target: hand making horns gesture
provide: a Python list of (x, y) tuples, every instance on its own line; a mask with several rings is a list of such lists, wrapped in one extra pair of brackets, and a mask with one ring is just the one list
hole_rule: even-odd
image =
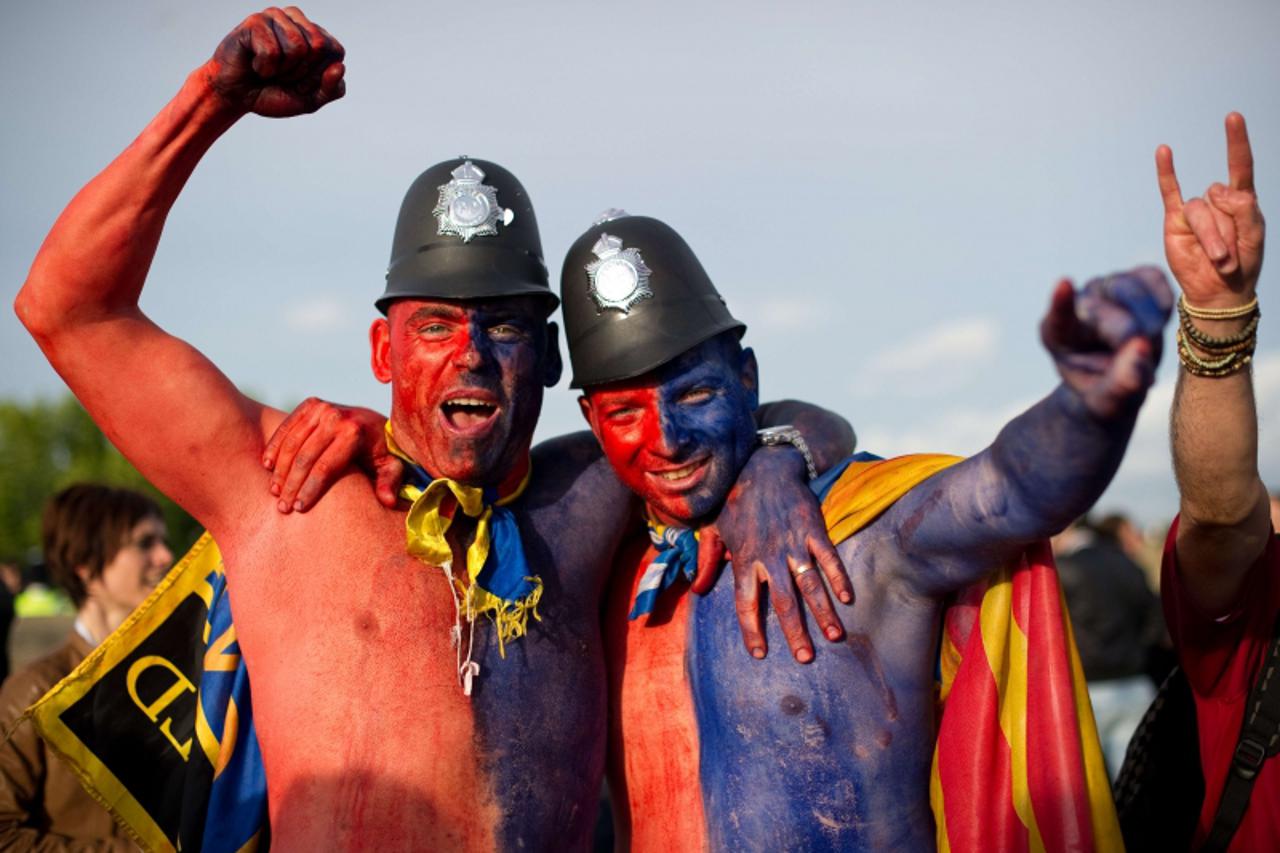
[(1234, 112), (1225, 117), (1229, 185), (1214, 182), (1203, 196), (1184, 202), (1174, 169), (1172, 151), (1166, 144), (1156, 150), (1157, 177), (1165, 211), (1164, 240), (1168, 264), (1190, 305), (1204, 308), (1233, 308), (1247, 303), (1253, 299), (1263, 257), (1265, 225), (1254, 190), (1253, 159), (1244, 117)]

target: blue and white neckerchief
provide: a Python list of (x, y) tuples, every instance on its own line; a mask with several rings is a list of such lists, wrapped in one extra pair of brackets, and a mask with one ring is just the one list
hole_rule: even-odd
[(638, 587), (634, 603), (628, 617), (631, 621), (642, 615), (651, 613), (661, 592), (673, 585), (680, 576), (691, 582), (696, 575), (698, 548), (698, 533), (691, 529), (662, 524), (650, 519), (648, 525), (650, 538), (658, 552), (645, 570)]

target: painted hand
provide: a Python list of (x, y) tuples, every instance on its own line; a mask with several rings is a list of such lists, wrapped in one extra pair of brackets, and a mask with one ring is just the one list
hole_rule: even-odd
[(367, 409), (340, 406), (312, 397), (302, 402), (277, 428), (268, 442), (263, 455), (263, 466), (272, 471), (269, 488), (278, 499), (279, 512), (306, 511), (355, 463), (374, 478), (377, 498), (385, 507), (394, 508), (405, 465), (388, 452), (385, 441), (385, 416)]
[(296, 7), (290, 6), (283, 10), (273, 7), (248, 17), (225, 37), (204, 68), (210, 86), (230, 107), (243, 113), (250, 112), (269, 117), (285, 117), (314, 112), (345, 93), (343, 60), (345, 52), (341, 44), (322, 28), (312, 22)]
[(1231, 113), (1225, 119), (1229, 184), (1216, 183), (1210, 186), (1203, 197), (1184, 202), (1174, 168), (1171, 148), (1163, 145), (1156, 150), (1157, 178), (1165, 209), (1164, 242), (1169, 267), (1192, 306), (1207, 308), (1231, 308), (1247, 303), (1253, 298), (1263, 257), (1265, 226), (1254, 189), (1252, 152), (1244, 119), (1239, 113)]
[[(825, 636), (832, 641), (843, 639), (843, 628), (829, 598), (823, 575), (842, 602), (852, 603), (852, 587), (840, 557), (828, 538), (819, 503), (807, 484), (807, 472), (801, 455), (792, 448), (765, 448), (756, 451), (742, 471), (715, 521), (701, 530), (698, 572), (691, 588), (701, 595), (712, 589), (727, 548), (732, 557), (738, 618), (746, 647), (754, 657), (763, 658), (768, 651), (759, 607), (760, 585), (767, 582), (770, 600), (795, 659), (804, 664), (812, 660), (814, 652), (795, 593), (797, 587)], [(793, 572), (806, 566), (811, 567), (797, 576)]]
[(1107, 419), (1135, 412), (1152, 382), (1161, 355), (1163, 330), (1173, 307), (1173, 294), (1163, 273), (1154, 267), (1140, 267), (1131, 271), (1089, 281), (1078, 295), (1069, 280), (1060, 281), (1053, 292), (1049, 311), (1041, 325), (1041, 339), (1053, 357), (1065, 384), (1078, 394), (1086, 408), (1097, 417)]

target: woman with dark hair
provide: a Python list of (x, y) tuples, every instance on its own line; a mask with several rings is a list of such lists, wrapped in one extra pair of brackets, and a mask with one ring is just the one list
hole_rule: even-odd
[(45, 560), (52, 578), (71, 598), (77, 609), (73, 632), (61, 647), (12, 675), (0, 689), (0, 734), (12, 732), (0, 747), (0, 849), (62, 849), (63, 845), (96, 849), (135, 849), (107, 812), (89, 797), (69, 770), (50, 756), (28, 720), (18, 722), (25, 710), (78, 665), (99, 644), (105, 640), (150, 593), (173, 564), (160, 509), (150, 498), (133, 491), (92, 484), (77, 484), (57, 493), (44, 512), (42, 533)]

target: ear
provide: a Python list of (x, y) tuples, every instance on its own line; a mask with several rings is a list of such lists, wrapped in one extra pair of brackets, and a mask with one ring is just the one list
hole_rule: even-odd
[(88, 597), (96, 581), (99, 581), (101, 575), (95, 576), (88, 565), (78, 565), (73, 570), (80, 581), (87, 597)]
[(390, 362), (390, 332), (389, 323), (386, 318), (379, 317), (372, 322), (369, 331), (369, 336), (371, 348), (371, 362), (372, 372), (379, 382), (385, 384), (390, 382), (392, 378)]
[(558, 327), (555, 322), (549, 321), (546, 324), (545, 338), (544, 369), (543, 385), (548, 388), (557, 385), (563, 373), (563, 363), (559, 346), (558, 335)]
[(577, 401), (579, 405), (581, 413), (594, 434), (599, 435), (598, 431), (596, 427), (595, 410), (589, 397), (585, 394), (579, 396)]
[(758, 366), (753, 350), (746, 346), (742, 351), (742, 356), (740, 368), (740, 379), (748, 394), (750, 407), (754, 411), (758, 406), (759, 395)]

